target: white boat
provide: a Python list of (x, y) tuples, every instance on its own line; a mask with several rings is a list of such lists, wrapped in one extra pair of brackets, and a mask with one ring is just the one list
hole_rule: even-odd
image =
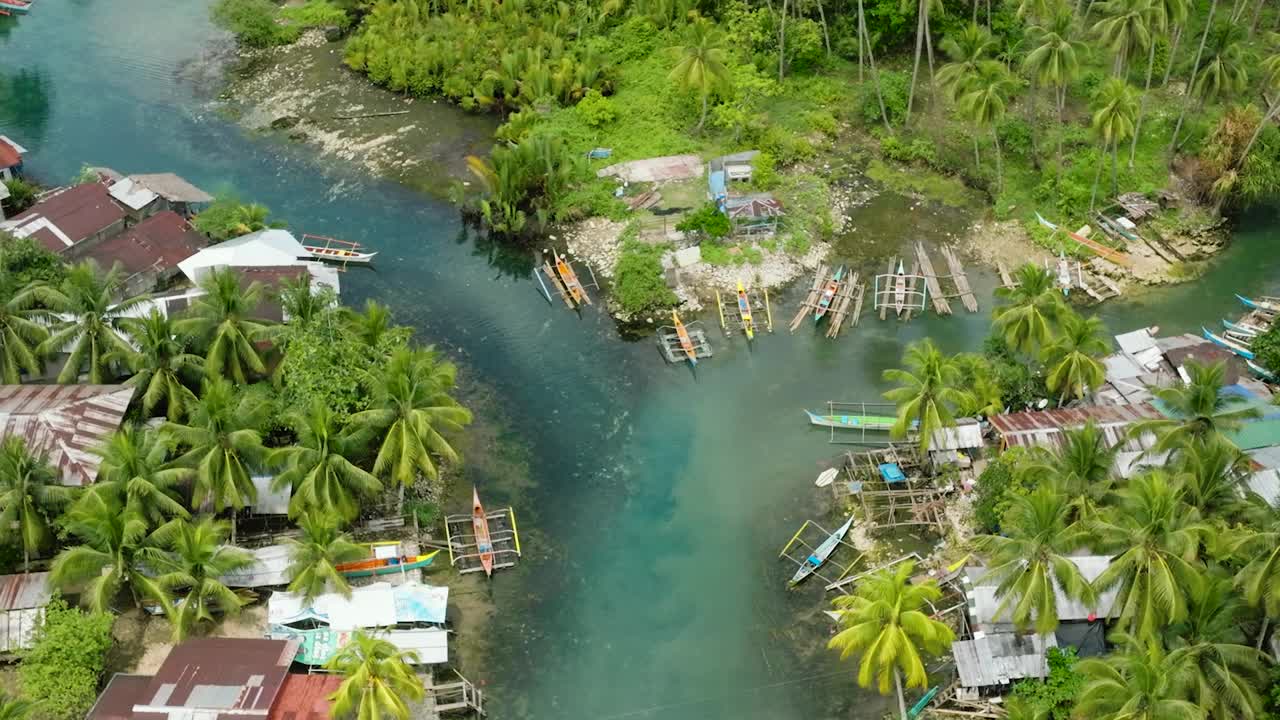
[(895, 305), (896, 311), (899, 315), (905, 310), (906, 296), (906, 277), (903, 263), (900, 259), (895, 276)]
[(836, 468), (831, 468), (824, 471), (816, 478), (815, 485), (818, 487), (825, 487), (830, 485), (839, 474), (839, 470)]
[(825, 562), (845, 536), (850, 528), (854, 518), (850, 516), (848, 520), (820, 544), (803, 562), (792, 577), (790, 584), (794, 586), (802, 581), (815, 572)]
[(303, 245), (304, 249), (314, 258), (321, 260), (345, 263), (369, 263), (379, 253), (375, 252), (362, 252), (355, 250), (326, 246)]

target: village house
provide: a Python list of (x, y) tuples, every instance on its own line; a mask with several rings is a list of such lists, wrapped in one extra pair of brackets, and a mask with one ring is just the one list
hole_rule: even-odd
[(200, 251), (207, 243), (204, 236), (193, 229), (182, 216), (170, 210), (163, 210), (128, 228), (123, 232), (100, 242), (84, 253), (84, 257), (95, 260), (102, 268), (110, 268), (115, 262), (120, 264), (126, 277), (125, 294), (130, 296), (143, 293), (170, 282), (179, 275), (179, 263)]
[(0, 182), (12, 180), (21, 174), (23, 166), (23, 155), (28, 151), (6, 136), (0, 134)]
[(71, 486), (88, 486), (96, 480), (101, 457), (91, 451), (106, 441), (110, 435), (119, 429), (135, 391), (133, 387), (122, 385), (29, 385), (0, 385), (0, 437), (15, 435), (23, 438), (32, 452), (45, 455), (58, 472), (62, 483)]
[(114, 201), (106, 184), (93, 182), (64, 188), (43, 199), (27, 210), (0, 224), (0, 229), (19, 237), (33, 237), (51, 251), (63, 255), (66, 260), (77, 260), (96, 244), (119, 233), (124, 229), (128, 215), (124, 208)]

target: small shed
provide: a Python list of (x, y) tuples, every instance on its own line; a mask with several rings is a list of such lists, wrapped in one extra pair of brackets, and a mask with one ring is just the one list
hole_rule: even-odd
[(709, 168), (712, 172), (719, 171), (723, 172), (727, 181), (731, 183), (741, 181), (748, 182), (752, 179), (753, 171), (752, 161), (760, 154), (758, 150), (749, 150), (716, 158), (710, 161)]
[(986, 633), (978, 630), (970, 640), (955, 641), (951, 647), (960, 684), (967, 688), (980, 688), (1006, 685), (1013, 681), (1025, 678), (1044, 678), (1048, 672), (1046, 657), (1047, 648), (1058, 646), (1055, 635), (1020, 634), (1011, 632)]
[(289, 581), (290, 547), (286, 545), (270, 545), (250, 550), (254, 557), (253, 565), (223, 576), (222, 581), (230, 587), (256, 588), (285, 586)]
[(1148, 449), (1155, 441), (1149, 432), (1139, 438), (1130, 438), (1129, 428), (1137, 422), (1163, 418), (1161, 414), (1151, 403), (1137, 403), (1129, 405), (1089, 406), (1078, 408), (1015, 412), (993, 416), (990, 420), (992, 426), (999, 435), (1004, 447), (1029, 446), (1055, 447), (1063, 443), (1063, 431), (1081, 428), (1091, 421), (1101, 430), (1109, 446), (1122, 445), (1125, 450), (1138, 451)]
[(728, 198), (725, 209), (733, 227), (734, 234), (738, 236), (770, 236), (776, 234), (780, 220), (785, 214), (782, 204), (769, 193)]
[(51, 597), (48, 572), (31, 573), (0, 576), (0, 652), (10, 653), (31, 647), (33, 632), (43, 619), (44, 609)]
[(127, 177), (135, 184), (150, 191), (160, 198), (159, 209), (171, 210), (185, 217), (193, 215), (196, 207), (210, 203), (214, 200), (213, 196), (174, 173), (157, 173), (155, 174), (137, 174)]
[[(980, 566), (965, 567), (965, 590), (971, 623), (975, 627), (989, 631), (1000, 632), (1012, 630), (1011, 611), (1013, 603), (1008, 601), (1001, 609), (1002, 600), (998, 593), (998, 587), (994, 579), (986, 577), (987, 569)], [(1059, 621), (1092, 621), (1118, 614), (1115, 601), (1119, 588), (1113, 587), (1098, 594), (1096, 604), (1089, 605), (1068, 597), (1060, 587), (1055, 585), (1055, 596)], [(1111, 563), (1110, 556), (1094, 555), (1070, 556), (1069, 561), (1075, 564), (1086, 581), (1093, 582)]]
[(21, 174), (23, 166), (23, 156), (29, 151), (6, 136), (0, 134), (0, 181), (6, 181), (11, 180)]

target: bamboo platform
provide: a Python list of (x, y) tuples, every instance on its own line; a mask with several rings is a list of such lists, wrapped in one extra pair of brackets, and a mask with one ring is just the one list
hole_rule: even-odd
[[(883, 293), (883, 296), (879, 296), (875, 298), (875, 303), (880, 311), (880, 320), (883, 321), (887, 319), (887, 311), (890, 304), (888, 294), (893, 291), (891, 287), (886, 286), (883, 290), (877, 287), (877, 291)], [(890, 277), (894, 276), (894, 272), (897, 264), (897, 257), (891, 257), (888, 262), (886, 273)]]
[[(658, 345), (668, 363), (688, 362), (689, 360), (680, 341), (679, 335), (674, 326), (661, 326), (657, 330)], [(694, 346), (695, 355), (699, 360), (712, 357), (713, 352), (705, 331), (700, 327), (698, 321), (685, 324), (687, 333)]]
[[(827, 338), (836, 339), (844, 325), (844, 320), (856, 293), (860, 299), (863, 287), (859, 283), (859, 274), (855, 272), (845, 281), (841, 285), (832, 301), (828, 314), (828, 326), (826, 332)], [(857, 304), (857, 309), (860, 310), (861, 305), (860, 300)]]
[(1003, 287), (1011, 290), (1017, 288), (1019, 284), (1013, 278), (1008, 269), (1002, 261), (997, 261), (997, 268), (1000, 279), (1001, 285)]
[(855, 292), (854, 307), (851, 320), (851, 327), (855, 327), (859, 324), (864, 298), (866, 288), (865, 283), (860, 283), (857, 287)]
[[(468, 513), (446, 516), (446, 536), (451, 565), (461, 574), (483, 571), (478, 548), (475, 538), (472, 515)], [(516, 522), (512, 507), (486, 512), (494, 557), (493, 570), (515, 567), (522, 553)]]
[(952, 315), (952, 310), (949, 302), (944, 296), (935, 270), (922, 242), (917, 242), (915, 248), (917, 261), (926, 283), (935, 312), (940, 315)]
[(803, 322), (805, 317), (815, 310), (827, 277), (830, 275), (830, 266), (821, 263), (815, 273), (812, 285), (808, 294), (801, 304), (789, 327), (789, 331), (794, 333)]
[(943, 247), (941, 251), (950, 269), (951, 277), (959, 293), (962, 304), (968, 312), (975, 313), (979, 311), (978, 303), (967, 278), (963, 265), (954, 250), (948, 247)]

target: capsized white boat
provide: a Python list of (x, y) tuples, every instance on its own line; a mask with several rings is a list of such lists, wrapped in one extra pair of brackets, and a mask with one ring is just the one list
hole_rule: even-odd
[(839, 474), (839, 470), (836, 468), (831, 468), (822, 472), (817, 478), (814, 484), (819, 487), (825, 487), (830, 485)]

